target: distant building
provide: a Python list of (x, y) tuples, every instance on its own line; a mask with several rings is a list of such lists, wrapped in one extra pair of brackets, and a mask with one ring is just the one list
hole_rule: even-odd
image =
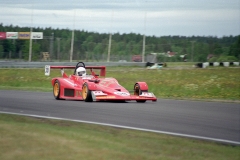
[(211, 59), (212, 58), (216, 56), (214, 54), (210, 54), (207, 56), (207, 60)]
[(142, 56), (140, 55), (133, 55), (132, 57), (132, 61), (135, 62), (141, 62), (142, 60)]
[(172, 57), (176, 55), (177, 53), (176, 52), (172, 52), (168, 51), (166, 55), (168, 57)]

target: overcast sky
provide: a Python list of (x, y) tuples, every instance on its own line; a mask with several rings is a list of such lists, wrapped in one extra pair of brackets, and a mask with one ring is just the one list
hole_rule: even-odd
[(117, 32), (121, 34), (126, 33), (135, 33), (158, 36), (172, 35), (189, 36), (217, 36), (219, 37), (233, 35), (240, 35), (240, 0), (156, 0), (0, 0), (0, 22), (4, 25), (17, 25), (21, 27), (46, 27), (83, 30), (102, 33)]

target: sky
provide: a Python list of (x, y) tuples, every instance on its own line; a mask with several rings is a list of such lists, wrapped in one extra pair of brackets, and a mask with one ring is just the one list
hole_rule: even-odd
[(23, 27), (39, 27), (43, 28), (48, 27), (63, 29), (80, 30), (102, 33), (117, 33), (124, 34), (133, 33), (150, 36), (176, 36), (215, 36), (220, 37), (234, 35), (232, 36), (240, 35), (240, 0), (156, 0), (0, 0), (0, 22), (4, 25), (11, 25)]

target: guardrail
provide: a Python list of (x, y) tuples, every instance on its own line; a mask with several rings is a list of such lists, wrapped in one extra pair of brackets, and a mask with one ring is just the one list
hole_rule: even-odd
[[(0, 61), (0, 68), (43, 68), (46, 66), (44, 65), (61, 66), (75, 66), (77, 62), (27, 62), (9, 61)], [(143, 67), (147, 64), (146, 63), (138, 62), (84, 62), (88, 67), (88, 65), (95, 66), (138, 66)]]
[(199, 63), (195, 64), (195, 66), (201, 68), (205, 68), (209, 66), (214, 66), (212, 67), (221, 66), (227, 67), (232, 66), (239, 66), (239, 62), (206, 62), (202, 63)]

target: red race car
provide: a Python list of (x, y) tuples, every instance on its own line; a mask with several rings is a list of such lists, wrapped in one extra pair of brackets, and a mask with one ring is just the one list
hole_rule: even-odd
[[(100, 101), (128, 101), (135, 100), (143, 103), (147, 101), (145, 100), (158, 101), (154, 94), (148, 91), (148, 85), (144, 82), (136, 82), (134, 85), (134, 90), (132, 94), (122, 86), (121, 86), (115, 78), (105, 78), (106, 72), (106, 66), (87, 66), (82, 62), (78, 62), (76, 66), (48, 66), (50, 65), (45, 66), (45, 75), (50, 75), (50, 69), (61, 69), (62, 77), (57, 77), (52, 79), (53, 93), (54, 97), (58, 100), (63, 99), (80, 100), (84, 100), (85, 102)], [(64, 69), (74, 69), (74, 73), (69, 76), (65, 73), (64, 74)], [(93, 70), (93, 69), (101, 71), (98, 76)], [(90, 69), (90, 73), (88, 76), (85, 69)]]

